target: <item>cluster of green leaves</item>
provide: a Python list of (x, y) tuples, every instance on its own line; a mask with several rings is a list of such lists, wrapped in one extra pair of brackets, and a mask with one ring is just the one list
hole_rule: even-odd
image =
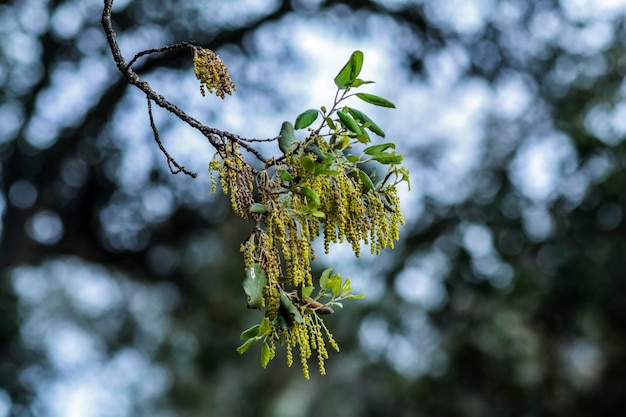
[(307, 286), (302, 289), (302, 295), (305, 299), (308, 307), (320, 314), (330, 314), (334, 313), (333, 306), (343, 308), (342, 300), (347, 299), (358, 299), (366, 296), (363, 294), (355, 295), (350, 293), (352, 290), (350, 278), (343, 280), (339, 274), (332, 274), (333, 267), (331, 267), (323, 271), (320, 277), (319, 282), (320, 289), (314, 298), (310, 298), (315, 290), (315, 286)]
[[(360, 155), (347, 152), (357, 143), (368, 144), (372, 141), (369, 132), (384, 138), (386, 133), (366, 114), (360, 110), (346, 105), (339, 105), (347, 99), (354, 96), (367, 103), (381, 107), (396, 108), (392, 102), (382, 97), (367, 93), (351, 93), (355, 89), (374, 82), (358, 78), (363, 65), (363, 52), (355, 51), (333, 81), (338, 88), (332, 108), (329, 110), (323, 105), (320, 110), (308, 109), (297, 117), (294, 126), (287, 120), (282, 125), (279, 138), (279, 147), (285, 155), (291, 154), (304, 144), (304, 151), (298, 161), (308, 173), (316, 175), (336, 175), (341, 171), (333, 168), (337, 164), (353, 164), (349, 169), (357, 174), (367, 190), (378, 191), (392, 176), (396, 180), (393, 185), (405, 180), (410, 187), (409, 172), (402, 164), (404, 156), (395, 153), (396, 143), (388, 142), (365, 147)], [(372, 161), (391, 167), (383, 178), (377, 179), (374, 172), (369, 174), (356, 166), (360, 164), (365, 164)], [(296, 137), (295, 130), (305, 129), (312, 125), (321, 115), (322, 123), (304, 143)], [(329, 131), (322, 135), (327, 137), (331, 152), (323, 152), (315, 141), (326, 127)], [(314, 202), (319, 201), (319, 197), (307, 190), (302, 191)], [(288, 172), (283, 171), (280, 178), (287, 181), (292, 179)]]

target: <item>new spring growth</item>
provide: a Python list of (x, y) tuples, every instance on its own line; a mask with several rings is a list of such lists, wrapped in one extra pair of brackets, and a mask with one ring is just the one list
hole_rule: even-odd
[[(312, 243), (318, 238), (323, 240), (324, 252), (329, 253), (331, 243), (348, 243), (358, 258), (363, 243), (370, 246), (371, 253), (378, 254), (386, 247), (392, 248), (399, 237), (399, 227), (404, 224), (397, 187), (400, 182), (409, 182), (408, 170), (402, 166), (404, 155), (396, 154), (394, 142), (373, 142), (385, 137), (385, 132), (364, 112), (348, 105), (348, 99), (386, 108), (396, 107), (390, 101), (370, 93), (351, 93), (355, 89), (373, 83), (358, 78), (363, 62), (363, 53), (356, 50), (334, 80), (337, 90), (332, 106), (306, 110), (297, 117), (294, 124), (288, 121), (283, 122), (277, 141), (283, 156), (259, 171), (246, 162), (239, 144), (233, 143), (224, 147), (210, 164), (214, 192), (218, 175), (223, 192), (230, 195), (233, 211), (242, 218), (255, 220), (254, 230), (241, 246), (246, 272), (243, 284), (248, 307), (265, 311), (262, 322), (244, 331), (241, 336), (244, 341), (237, 351), (244, 354), (255, 341), (261, 344), (261, 364), (264, 368), (274, 358), (277, 345), (285, 345), (288, 365), (292, 366), (297, 349), (304, 376), (309, 377), (308, 359), (316, 358), (319, 372), (324, 375), (329, 346), (339, 352), (339, 347), (322, 318), (343, 307), (343, 301), (362, 297), (353, 294), (349, 278), (344, 279), (328, 268), (314, 281), (312, 263), (316, 256)], [(225, 70), (211, 51), (198, 49), (194, 62), (197, 76), (206, 87), (219, 88)], [(316, 121), (321, 119), (318, 128), (309, 127)]]
[(223, 62), (212, 50), (201, 48), (194, 48), (194, 72), (196, 77), (200, 82), (200, 90), (202, 95), (205, 96), (205, 87), (210, 93), (214, 93), (223, 100), (226, 94), (232, 95), (233, 90), (236, 90), (236, 85), (231, 79), (230, 75), (227, 68)]

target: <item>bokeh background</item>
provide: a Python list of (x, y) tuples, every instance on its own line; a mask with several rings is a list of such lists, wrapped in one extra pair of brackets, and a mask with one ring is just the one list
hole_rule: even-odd
[[(152, 137), (143, 94), (120, 79), (100, 26), (101, 0), (18, 0), (0, 3), (0, 417), (249, 416), (609, 416), (624, 413), (626, 393), (626, 82), (626, 2), (617, 0), (295, 0), (115, 1), (113, 16), (122, 49), (128, 59), (141, 50), (191, 40), (216, 51), (226, 63), (239, 89), (225, 100), (200, 96), (188, 52), (149, 55), (134, 66), (154, 89), (208, 125), (252, 138), (275, 137), (283, 120), (292, 120), (304, 109), (331, 104), (334, 94), (333, 78), (355, 48), (366, 54), (362, 78), (378, 81), (366, 90), (396, 102), (397, 110), (371, 108), (367, 112), (399, 146), (411, 171), (411, 191), (403, 190), (403, 207), (408, 221), (396, 250), (355, 260), (348, 249), (338, 246), (317, 261), (319, 271), (330, 265), (352, 279), (355, 292), (368, 294), (326, 319), (343, 351), (327, 361), (327, 376), (304, 380), (298, 367), (286, 368), (282, 353), (264, 370), (259, 365), (258, 349), (238, 356), (239, 332), (260, 320), (260, 312), (246, 310), (239, 245), (252, 227), (231, 214), (225, 197), (211, 195), (207, 165), (214, 153), (205, 139), (159, 108), (154, 113), (165, 145), (176, 159), (200, 177), (172, 176)], [(274, 145), (263, 147), (263, 152), (278, 153)]]

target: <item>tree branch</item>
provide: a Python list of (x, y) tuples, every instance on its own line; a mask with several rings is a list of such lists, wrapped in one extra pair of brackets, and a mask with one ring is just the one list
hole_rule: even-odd
[[(262, 139), (245, 139), (235, 134), (206, 126), (194, 118), (162, 96), (156, 93), (150, 86), (148, 82), (141, 80), (138, 74), (134, 72), (131, 66), (141, 57), (149, 54), (170, 51), (182, 48), (192, 48), (196, 46), (191, 42), (184, 42), (164, 47), (146, 50), (138, 53), (127, 63), (119, 47), (113, 27), (111, 13), (113, 0), (105, 0), (101, 22), (116, 65), (119, 70), (130, 84), (138, 88), (146, 94), (149, 106), (151, 122), (157, 143), (161, 143), (156, 129), (153, 125), (150, 104), (152, 102), (165, 109), (193, 128), (201, 132), (219, 153), (223, 150), (223, 143), (227, 141), (234, 142), (253, 155), (260, 161), (267, 164), (268, 160), (255, 149), (250, 143), (256, 141), (272, 141), (278, 138)], [(178, 165), (160, 145), (161, 150), (165, 153), (172, 171), (171, 165), (175, 166), (179, 171), (187, 173), (185, 169)]]
[[(152, 128), (155, 140), (160, 149), (167, 159), (169, 169), (172, 174), (177, 174), (181, 172), (192, 177), (193, 178), (197, 178), (197, 173), (190, 172), (176, 162), (169, 154), (161, 142), (159, 133), (153, 118), (151, 101), (148, 97), (148, 110), (150, 121), (151, 128)], [(175, 171), (172, 166), (173, 166), (177, 169)]]

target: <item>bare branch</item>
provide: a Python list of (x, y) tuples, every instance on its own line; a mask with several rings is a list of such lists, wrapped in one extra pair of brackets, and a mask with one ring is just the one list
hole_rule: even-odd
[[(159, 133), (153, 118), (151, 101), (148, 97), (147, 101), (150, 124), (153, 131), (155, 140), (163, 154), (166, 156), (169, 168), (171, 173), (175, 175), (181, 172), (192, 177), (193, 178), (197, 178), (197, 173), (191, 172), (187, 170), (182, 166), (177, 163), (176, 160), (171, 157), (163, 145), (161, 141)], [(173, 167), (177, 168), (175, 171)]]
[[(149, 106), (152, 102), (165, 109), (193, 128), (201, 132), (218, 152), (223, 148), (222, 143), (227, 141), (234, 142), (253, 155), (260, 161), (264, 163), (269, 161), (249, 143), (256, 141), (272, 141), (278, 138), (257, 140), (255, 139), (244, 139), (235, 134), (206, 126), (188, 114), (161, 95), (157, 94), (150, 86), (148, 82), (141, 80), (138, 74), (134, 72), (131, 66), (138, 59), (143, 56), (154, 53), (165, 52), (187, 47), (194, 47), (193, 42), (184, 42), (164, 47), (147, 50), (137, 53), (130, 62), (126, 62), (119, 47), (112, 22), (111, 11), (114, 0), (105, 0), (101, 22), (112, 54), (118, 69), (130, 84), (138, 88), (146, 94)], [(169, 155), (165, 153), (168, 158), (168, 164), (172, 164), (181, 172), (185, 172)], [(160, 143), (156, 129), (154, 128), (156, 143)], [(164, 148), (160, 149), (165, 152)]]
[(140, 57), (150, 54), (155, 53), (167, 52), (172, 51), (177, 49), (188, 48), (193, 49), (196, 42), (190, 41), (188, 42), (180, 42), (180, 43), (167, 46), (159, 48), (155, 48), (139, 52), (131, 60), (126, 66), (131, 67)]

